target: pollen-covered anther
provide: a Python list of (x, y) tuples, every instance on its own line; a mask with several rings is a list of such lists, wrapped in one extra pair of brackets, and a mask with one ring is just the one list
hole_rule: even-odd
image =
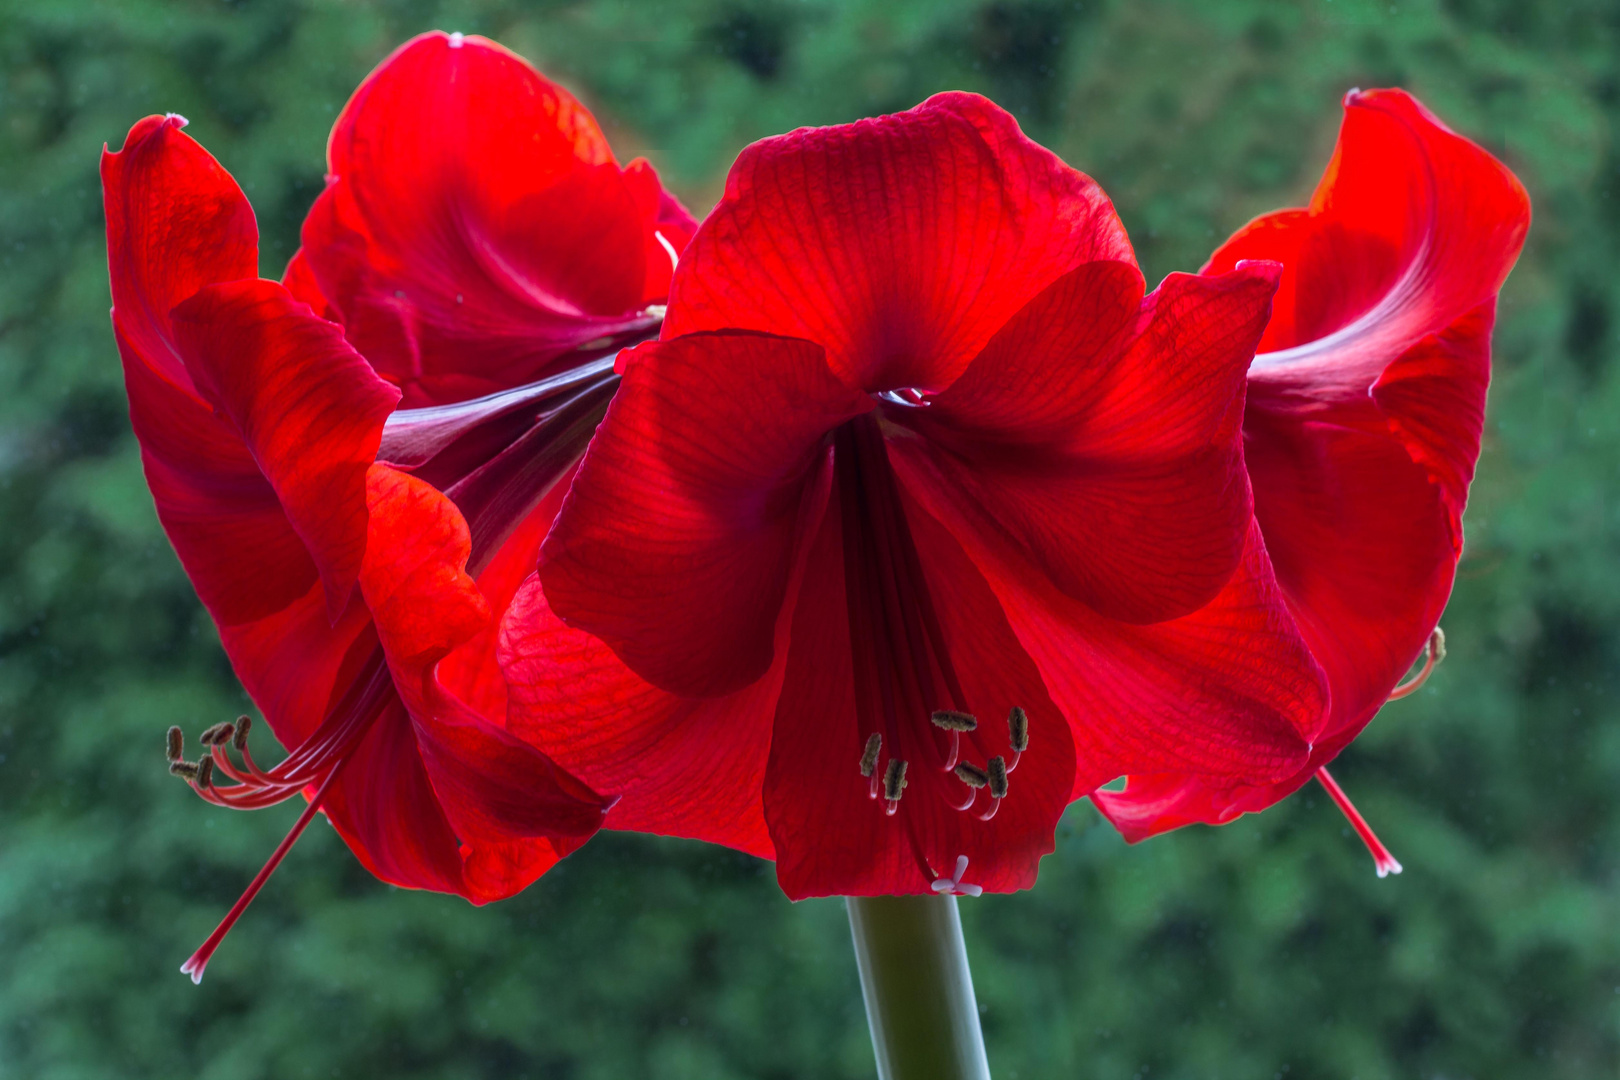
[(195, 780), (198, 775), (198, 764), (181, 760), (172, 760), (169, 765), (169, 772), (173, 775), (179, 776), (189, 781)]
[(988, 790), (992, 798), (988, 807), (978, 815), (979, 820), (987, 822), (994, 818), (999, 809), (1002, 800), (1008, 793), (1007, 765), (1005, 759), (999, 755), (988, 760), (986, 772)]
[(860, 762), (860, 771), (862, 776), (870, 778), (874, 773), (879, 755), (881, 750), (882, 740), (881, 734), (874, 732), (868, 737)]
[(989, 776), (985, 771), (968, 762), (959, 762), (953, 771), (955, 776), (968, 787), (975, 789), (984, 788), (989, 782)]
[(241, 751), (246, 749), (249, 731), (252, 722), (250, 716), (242, 715), (236, 720), (235, 731), (231, 741), (236, 750)]
[(178, 726), (170, 726), (167, 732), (166, 739), (166, 755), (169, 762), (173, 763), (182, 760), (184, 749), (184, 738), (182, 729)]
[(212, 757), (204, 757), (197, 763), (194, 781), (199, 789), (206, 789), (211, 787), (213, 782), (214, 763)]
[(952, 710), (935, 710), (930, 717), (931, 721), (935, 726), (947, 731), (958, 732), (971, 732), (976, 730), (978, 725), (977, 719), (969, 713)]
[(906, 777), (907, 763), (904, 759), (891, 758), (886, 769), (883, 780), (884, 797), (886, 801), (885, 813), (892, 815), (896, 812), (900, 798), (907, 783)]
[(988, 760), (986, 772), (989, 790), (992, 797), (999, 800), (1005, 797), (1008, 792), (1008, 782), (1006, 760), (998, 754)]
[(1013, 706), (1008, 714), (1009, 744), (1013, 754), (1007, 764), (1007, 772), (1010, 773), (1016, 769), (1023, 753), (1029, 745), (1027, 712), (1021, 707)]
[(1016, 753), (1021, 753), (1027, 749), (1029, 744), (1029, 725), (1028, 716), (1025, 710), (1018, 706), (1012, 706), (1008, 718), (1010, 748)]
[(227, 721), (216, 724), (205, 730), (199, 738), (205, 746), (211, 746), (222, 745), (232, 740), (235, 733), (235, 727), (231, 722)]

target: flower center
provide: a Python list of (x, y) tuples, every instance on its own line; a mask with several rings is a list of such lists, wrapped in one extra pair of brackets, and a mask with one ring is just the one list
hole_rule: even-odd
[[(908, 790), (918, 791), (913, 797), (937, 797), (985, 822), (992, 819), (1009, 790), (1008, 778), (1028, 744), (1028, 720), (1024, 709), (1012, 705), (1008, 716), (1008, 751), (1000, 752), (980, 726), (956, 672), (911, 530), (876, 415), (869, 412), (842, 425), (833, 433), (835, 481), (842, 522), (845, 588), (857, 719), (863, 752), (858, 765), (873, 800), (881, 798), (885, 814), (898, 815)], [(929, 865), (910, 815), (901, 814), (914, 855), (929, 880), (956, 880)]]

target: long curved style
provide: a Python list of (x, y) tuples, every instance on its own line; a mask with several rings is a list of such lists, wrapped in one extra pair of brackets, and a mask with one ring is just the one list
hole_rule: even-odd
[[(1222, 785), (1182, 772), (1134, 773), (1123, 792), (1094, 794), (1097, 806), (1133, 841), (1193, 822), (1219, 824), (1272, 805), (1314, 777), (1358, 735), (1385, 702), (1416, 689), (1396, 685), (1418, 657), (1425, 678), (1444, 651), (1436, 626), (1450, 593), (1463, 541), (1462, 516), (1480, 447), (1497, 295), (1522, 248), (1532, 215), (1527, 194), (1513, 173), (1479, 146), (1449, 130), (1414, 98), (1399, 89), (1348, 93), (1337, 148), (1308, 207), (1264, 215), (1243, 228), (1212, 256), (1202, 273), (1219, 276), (1244, 260), (1271, 259), (1284, 266), (1274, 309), (1250, 372), (1243, 432), (1257, 527), (1276, 573), (1282, 606), (1327, 677), (1332, 703), (1306, 761), (1289, 776), (1273, 783)], [(1400, 867), (1374, 839), (1369, 841), (1381, 874)], [(1349, 801), (1325, 772), (1321, 780), (1343, 807)]]

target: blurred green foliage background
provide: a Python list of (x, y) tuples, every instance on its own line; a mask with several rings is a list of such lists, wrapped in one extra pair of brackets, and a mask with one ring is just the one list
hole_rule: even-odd
[(758, 136), (907, 107), (952, 86), (985, 91), (1115, 197), (1150, 278), (1197, 267), (1217, 241), (1256, 212), (1304, 201), (1327, 157), (1347, 87), (1401, 85), (1513, 165), (1531, 189), (1538, 214), (1528, 250), (1504, 292), (1485, 450), (1468, 517), (1468, 550), (1446, 625), (1453, 655), (1422, 693), (1389, 708), (1335, 770), (1408, 870), (1382, 881), (1332, 806), (1312, 788), (1261, 817), (1126, 847), (1086, 804), (1072, 808), (1035, 891), (963, 903), (991, 1059), (999, 1078), (1591, 1078), (1620, 1072), (1620, 365), (1620, 202), (1614, 198), (1620, 118), (1620, 12), (1610, 0), (1085, 0), (579, 0), (575, 2), (0, 1), (0, 1077), (798, 1078), (871, 1076), (872, 1062), (841, 903), (785, 901), (764, 863), (694, 844), (606, 834), (518, 898), (486, 909), (377, 884), (324, 827), (311, 830), (195, 989), (176, 970), (268, 854), (298, 808), (243, 815), (206, 807), (164, 773), (160, 735), (171, 721), (195, 731), (247, 705), (157, 524), (140, 473), (109, 324), (96, 156), (143, 114), (174, 110), (244, 184), (261, 217), (266, 275), (278, 276), (321, 179), (325, 132), (353, 86), (399, 41), (432, 26), (493, 35), (572, 88), (601, 116), (622, 157), (647, 153), (696, 210), (708, 208), (735, 151)]

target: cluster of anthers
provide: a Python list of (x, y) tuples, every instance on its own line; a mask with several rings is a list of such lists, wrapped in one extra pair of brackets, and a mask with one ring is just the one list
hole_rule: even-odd
[[(310, 784), (320, 782), (331, 770), (331, 761), (320, 755), (296, 753), (272, 770), (264, 770), (256, 764), (248, 747), (251, 717), (244, 715), (233, 721), (217, 723), (201, 733), (202, 754), (197, 761), (185, 760), (184, 734), (179, 726), (168, 728), (166, 748), (170, 773), (187, 781), (200, 797), (213, 804), (238, 809), (257, 809), (277, 804), (297, 794)], [(240, 756), (240, 765), (229, 755), (232, 749)], [(218, 781), (223, 778), (233, 782), (220, 787)]]
[[(981, 790), (987, 791), (990, 800), (986, 808), (976, 816), (982, 821), (990, 821), (996, 814), (1009, 786), (1008, 776), (1015, 770), (1023, 752), (1028, 748), (1028, 716), (1024, 709), (1014, 705), (1008, 716), (1010, 758), (1000, 755), (991, 756), (983, 767), (961, 759), (961, 735), (978, 729), (977, 717), (955, 710), (936, 710), (929, 716), (933, 725), (950, 734), (950, 749), (941, 771), (955, 776), (967, 789), (965, 802), (952, 805), (959, 811), (973, 811)], [(883, 770), (877, 769), (882, 749), (882, 734), (874, 731), (867, 740), (860, 764), (861, 775), (869, 780), (869, 798), (884, 797), (886, 814), (895, 815), (907, 780), (908, 761), (891, 757)]]

